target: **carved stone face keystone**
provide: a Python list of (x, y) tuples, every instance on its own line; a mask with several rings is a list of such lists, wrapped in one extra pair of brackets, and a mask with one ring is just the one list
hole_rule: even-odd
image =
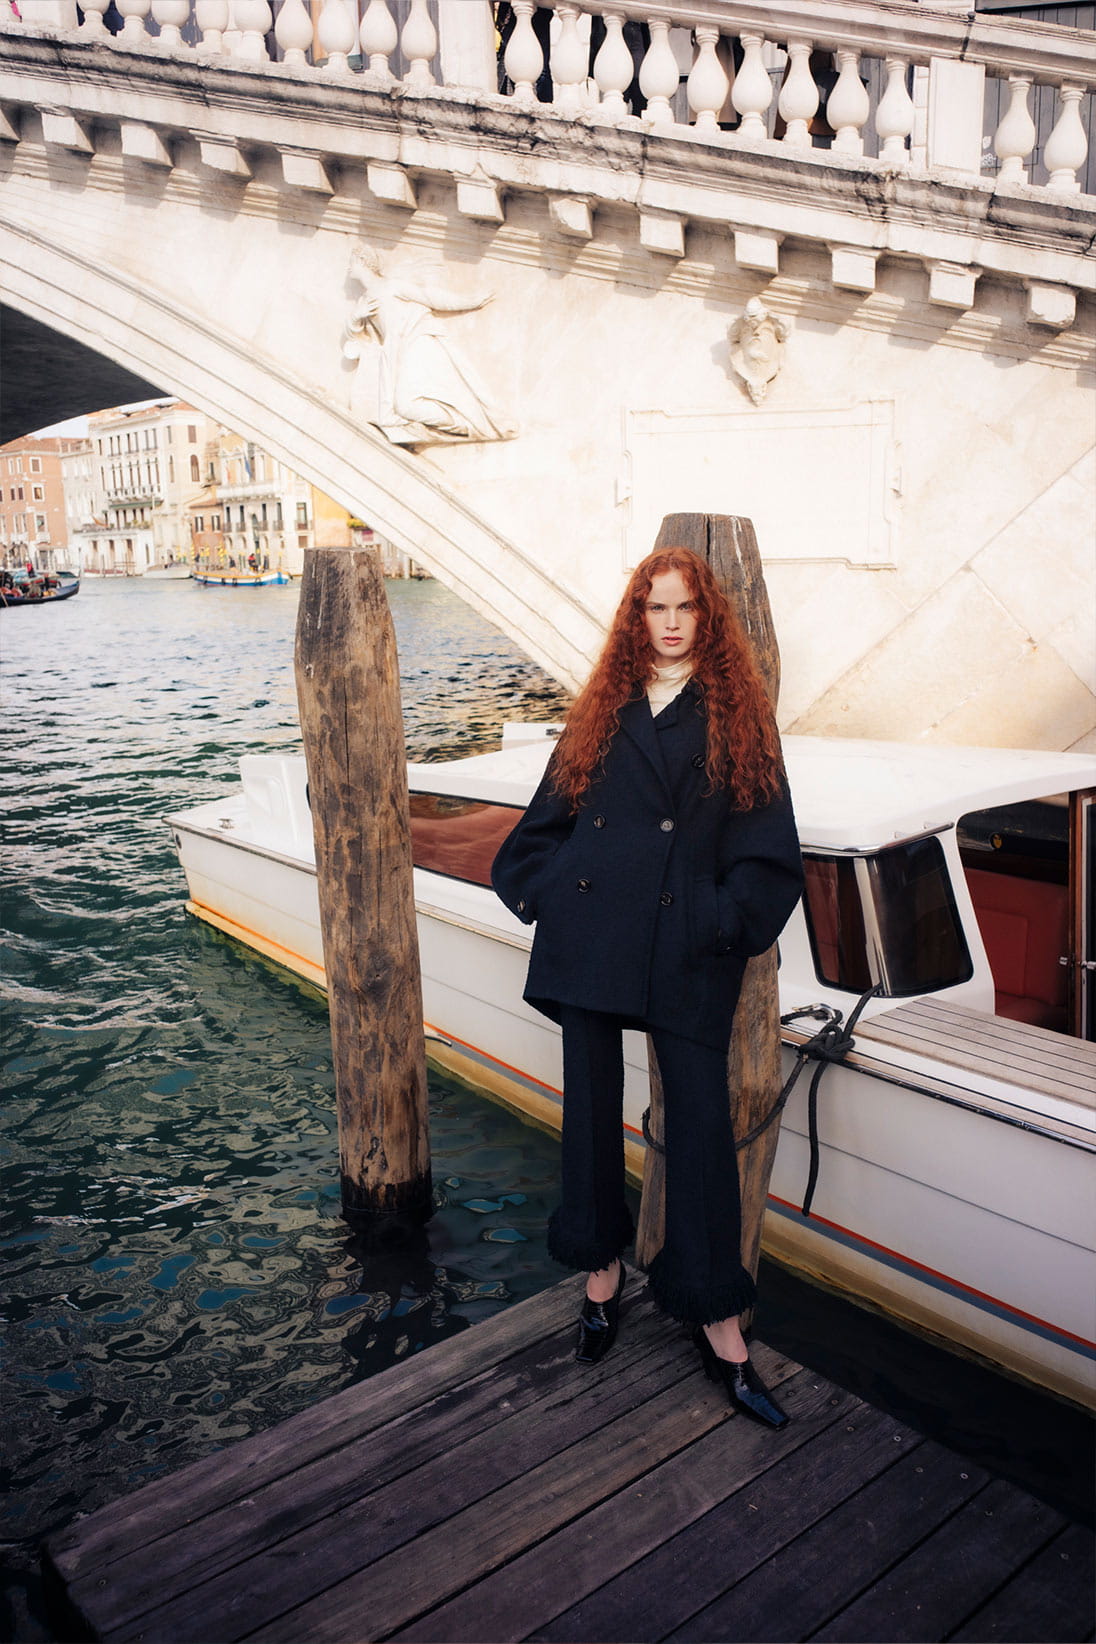
[(784, 348), (789, 332), (785, 322), (767, 309), (759, 297), (748, 299), (741, 316), (729, 328), (730, 356), (731, 366), (755, 405), (762, 403), (783, 364)]

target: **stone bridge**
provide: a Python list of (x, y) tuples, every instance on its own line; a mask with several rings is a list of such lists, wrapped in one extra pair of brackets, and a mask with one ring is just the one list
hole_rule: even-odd
[(0, 0), (0, 206), (3, 301), (13, 328), (54, 347), (91, 348), (109, 371), (181, 396), (272, 451), (439, 575), (569, 685), (582, 679), (626, 570), (646, 551), (666, 511), (749, 513), (757, 525), (784, 656), (782, 724), (798, 731), (1065, 747), (1096, 736), (1096, 663), (1092, 657), (1094, 164), (1089, 146), (1096, 37), (1086, 32), (893, 0), (615, 0), (517, 0), (497, 22), (483, 0), (280, 0), (114, 0)]

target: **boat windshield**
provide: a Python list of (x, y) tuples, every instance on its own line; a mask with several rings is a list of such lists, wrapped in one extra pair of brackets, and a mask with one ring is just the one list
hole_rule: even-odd
[(414, 866), (484, 887), (490, 887), (492, 863), (500, 845), (522, 816), (522, 811), (515, 807), (430, 793), (412, 792), (410, 796), (410, 818)]
[(806, 919), (817, 978), (828, 986), (859, 993), (878, 982), (886, 996), (899, 997), (934, 991), (968, 981), (974, 970), (959, 916), (940, 839), (928, 836), (865, 855), (830, 856), (813, 852), (804, 854)]

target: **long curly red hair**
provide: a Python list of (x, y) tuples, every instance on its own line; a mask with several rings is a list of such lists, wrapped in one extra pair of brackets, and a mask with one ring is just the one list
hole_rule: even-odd
[(779, 739), (767, 692), (743, 628), (705, 561), (688, 548), (670, 547), (654, 551), (634, 569), (590, 679), (569, 709), (553, 762), (553, 786), (576, 807), (603, 763), (608, 743), (617, 730), (622, 706), (647, 690), (655, 659), (646, 624), (646, 606), (655, 576), (674, 570), (681, 575), (697, 608), (698, 628), (690, 656), (707, 723), (706, 771), (711, 789), (728, 788), (737, 807), (744, 810), (771, 799), (779, 792), (782, 767)]

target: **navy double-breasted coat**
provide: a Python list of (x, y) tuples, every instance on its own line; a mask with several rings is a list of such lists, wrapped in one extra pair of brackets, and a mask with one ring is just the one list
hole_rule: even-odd
[(575, 810), (552, 789), (552, 762), (528, 808), (495, 857), (492, 878), (497, 895), (521, 919), (536, 926), (524, 998), (555, 1020), (562, 1004), (619, 1015), (635, 1026), (661, 1028), (715, 1048), (727, 1045), (746, 961), (774, 943), (802, 892), (802, 865), (794, 820), (786, 789), (769, 804), (738, 811), (726, 790), (710, 791), (705, 768), (706, 726), (699, 688), (692, 682), (655, 718), (644, 695), (625, 705), (599, 772)]

